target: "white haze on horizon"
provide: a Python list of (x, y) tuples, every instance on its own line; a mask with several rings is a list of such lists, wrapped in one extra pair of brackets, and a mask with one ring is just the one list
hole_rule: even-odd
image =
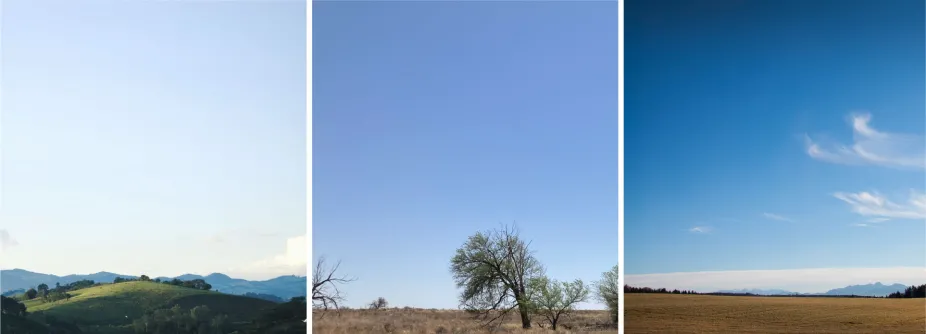
[(635, 287), (666, 288), (666, 289), (693, 290), (700, 292), (713, 292), (721, 290), (760, 289), (779, 289), (801, 293), (821, 293), (832, 289), (845, 287), (851, 285), (861, 285), (879, 282), (886, 285), (898, 283), (906, 285), (918, 285), (926, 283), (926, 267), (890, 267), (888, 268), (822, 268), (800, 269), (686, 272), (670, 273), (626, 275), (625, 284)]

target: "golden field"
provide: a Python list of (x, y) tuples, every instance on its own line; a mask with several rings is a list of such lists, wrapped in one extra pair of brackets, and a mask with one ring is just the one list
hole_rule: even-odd
[[(312, 333), (329, 334), (355, 333), (359, 334), (374, 333), (445, 334), (460, 334), (491, 333), (487, 329), (483, 328), (464, 311), (450, 310), (405, 309), (394, 308), (382, 310), (342, 310), (339, 315), (335, 312), (312, 311)], [(557, 331), (536, 326), (528, 330), (520, 328), (520, 317), (514, 312), (496, 333), (603, 333), (618, 333), (617, 328), (609, 324), (608, 311), (579, 311), (561, 322)]]
[(926, 333), (926, 299), (919, 298), (903, 299), (859, 298), (767, 297), (681, 295), (646, 293), (625, 294), (625, 334), (646, 333)]

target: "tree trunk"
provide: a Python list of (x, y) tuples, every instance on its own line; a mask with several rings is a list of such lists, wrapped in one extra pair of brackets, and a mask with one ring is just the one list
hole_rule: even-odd
[(558, 318), (554, 318), (551, 320), (552, 328), (555, 332), (557, 330), (557, 326)]
[(522, 323), (522, 328), (527, 329), (531, 328), (530, 318), (528, 312), (524, 306), (519, 306), (519, 311)]

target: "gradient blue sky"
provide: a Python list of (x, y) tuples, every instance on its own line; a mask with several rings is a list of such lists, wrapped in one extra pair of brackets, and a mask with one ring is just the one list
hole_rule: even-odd
[[(855, 283), (877, 280), (920, 284), (926, 277), (926, 209), (923, 135), (926, 129), (926, 40), (923, 1), (775, 1), (636, 1), (626, 3), (625, 119), (626, 123), (625, 254), (627, 283), (642, 282), (692, 288), (693, 274), (643, 280), (639, 274), (712, 271), (829, 268), (884, 268), (881, 276), (859, 276)], [(759, 286), (786, 288), (804, 283), (774, 283), (780, 276), (752, 273), (733, 277), (720, 288)], [(825, 280), (839, 274), (806, 277), (821, 285), (840, 283)], [(797, 270), (777, 273), (795, 278), (808, 273)], [(759, 284), (759, 275), (772, 278)]]
[(155, 276), (219, 272), (250, 279), (264, 279), (279, 275), (306, 273), (306, 178), (305, 115), (306, 103), (305, 4), (294, 1), (47, 1), (3, 0), (2, 21), (2, 201), (0, 224), (3, 240), (1, 266), (61, 275), (104, 271)]
[(456, 308), (458, 291), (449, 272), (449, 259), (471, 234), (515, 221), (554, 279), (592, 281), (618, 263), (617, 222), (617, 3), (517, 2), (322, 2), (314, 4), (313, 115), (313, 259), (323, 255), (332, 261), (342, 260), (341, 271), (359, 279), (343, 288), (350, 306), (363, 306), (380, 295), (398, 307)]

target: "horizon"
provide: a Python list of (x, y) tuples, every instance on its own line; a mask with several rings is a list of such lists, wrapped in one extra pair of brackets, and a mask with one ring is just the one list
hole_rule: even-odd
[(105, 270), (91, 273), (79, 273), (59, 274), (35, 271), (22, 268), (2, 268), (0, 271), (23, 271), (38, 274), (50, 275), (59, 277), (76, 276), (87, 276), (99, 274), (111, 274), (123, 277), (139, 277), (142, 275), (146, 275), (153, 279), (161, 277), (172, 278), (188, 275), (207, 277), (213, 275), (223, 275), (235, 279), (242, 279), (250, 281), (266, 281), (282, 277), (291, 277), (308, 278), (308, 276), (302, 276), (295, 274), (287, 274), (276, 276), (266, 279), (247, 279), (234, 276), (220, 272), (212, 272), (208, 274), (202, 274), (189, 272), (176, 275), (153, 275), (145, 273), (139, 274), (128, 274), (109, 271)]
[(906, 286), (926, 284), (926, 266), (922, 267), (852, 268), (815, 268), (768, 270), (709, 271), (689, 272), (678, 272), (626, 275), (625, 286), (688, 290), (700, 292), (714, 292), (722, 290), (738, 290), (747, 289), (772, 290), (777, 289), (800, 293), (821, 293), (834, 289), (858, 285), (881, 283), (885, 285), (902, 284)]

